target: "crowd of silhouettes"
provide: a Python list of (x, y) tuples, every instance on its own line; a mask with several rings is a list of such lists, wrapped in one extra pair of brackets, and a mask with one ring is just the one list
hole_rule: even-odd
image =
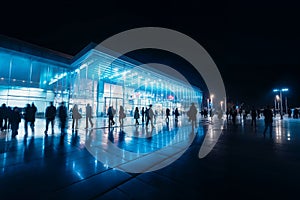
[[(23, 117), (24, 121), (25, 137), (28, 133), (28, 125), (30, 126), (32, 134), (34, 134), (35, 122), (36, 120), (37, 108), (33, 102), (30, 104), (26, 104), (25, 108), (10, 107), (3, 103), (0, 108), (0, 130), (3, 131), (11, 129), (12, 131), (12, 137), (16, 137), (18, 134), (19, 125)], [(237, 125), (237, 116), (239, 115), (240, 119), (245, 123), (248, 116), (251, 116), (251, 126), (256, 127), (257, 121), (262, 115), (264, 116), (265, 128), (263, 132), (264, 136), (268, 129), (271, 137), (272, 137), (272, 126), (273, 118), (277, 112), (271, 110), (270, 106), (266, 106), (261, 113), (261, 109), (255, 109), (254, 105), (250, 109), (244, 105), (240, 106), (241, 107), (231, 106), (226, 111), (226, 117), (227, 123), (230, 123), (235, 126)], [(58, 117), (60, 130), (63, 136), (66, 132), (68, 116), (68, 111), (65, 102), (61, 102), (57, 109), (54, 105), (52, 101), (45, 111), (46, 128), (44, 132), (46, 137), (48, 134), (49, 124), (51, 124), (52, 135), (54, 132), (55, 118)], [(154, 128), (155, 118), (158, 114), (157, 110), (153, 111), (153, 107), (151, 104), (147, 107), (142, 107), (140, 111), (137, 106), (133, 112), (133, 116), (136, 127), (140, 124), (139, 119), (142, 118), (142, 126), (145, 122), (146, 128), (150, 124), (152, 128)], [(72, 123), (72, 130), (78, 129), (80, 119), (82, 118), (81, 109), (78, 109), (78, 105), (74, 104), (70, 111), (71, 111)], [(193, 128), (197, 128), (197, 109), (194, 103), (191, 103), (190, 109), (186, 112), (188, 119), (191, 123)], [(86, 130), (90, 125), (93, 129), (92, 114), (92, 108), (89, 103), (86, 106)], [(109, 127), (113, 126), (115, 123), (114, 118), (116, 114), (116, 110), (110, 105), (107, 112)], [(124, 126), (124, 120), (126, 117), (126, 112), (123, 106), (119, 106), (118, 112), (119, 124), (121, 128)], [(290, 107), (287, 112), (289, 118), (293, 117), (295, 119), (299, 118), (299, 111), (296, 107), (293, 111)], [(165, 114), (165, 119), (168, 125), (170, 120), (171, 112), (170, 108), (166, 108), (164, 113), (162, 110), (162, 116)], [(181, 116), (177, 107), (172, 113), (174, 116), (175, 122), (178, 122), (178, 117)], [(200, 113), (202, 117), (207, 118), (209, 113), (207, 109), (202, 109)], [(210, 115), (212, 118), (212, 113)]]

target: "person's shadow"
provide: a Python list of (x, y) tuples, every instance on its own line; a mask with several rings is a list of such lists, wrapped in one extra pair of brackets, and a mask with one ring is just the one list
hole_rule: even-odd
[(114, 129), (113, 126), (110, 130), (109, 128), (108, 139), (108, 140), (112, 142), (113, 144), (114, 142), (114, 138), (113, 131), (114, 133)]
[(74, 147), (75, 146), (79, 143), (80, 139), (80, 137), (78, 135), (78, 130), (76, 130), (72, 132), (71, 143)]
[(119, 133), (119, 143), (121, 143), (125, 141), (125, 133), (122, 129)]
[(139, 135), (139, 129), (138, 131), (139, 127), (140, 126), (136, 126), (135, 128), (134, 137), (138, 137)]
[(48, 138), (50, 137), (45, 137), (44, 142), (44, 157), (51, 157), (54, 153), (55, 152), (54, 147), (54, 137), (52, 136), (53, 137)]
[(146, 131), (146, 138), (148, 139), (152, 139), (153, 128), (151, 126), (150, 131), (148, 127), (147, 126)]
[(27, 138), (24, 139), (24, 160), (25, 162), (29, 162), (31, 158), (32, 154), (34, 151), (34, 137), (32, 136), (29, 141), (29, 144), (27, 144)]

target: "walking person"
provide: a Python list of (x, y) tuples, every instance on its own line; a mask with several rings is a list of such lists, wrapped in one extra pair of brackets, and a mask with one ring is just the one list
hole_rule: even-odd
[(21, 121), (21, 117), (18, 107), (14, 107), (11, 118), (11, 124), (12, 134), (12, 138), (13, 138), (17, 137), (15, 136), (18, 135), (19, 124)]
[(168, 123), (169, 122), (170, 110), (168, 107), (166, 110), (166, 122)]
[(229, 113), (230, 113), (228, 109), (226, 111), (226, 121), (228, 125), (229, 117)]
[(238, 110), (234, 107), (233, 106), (231, 115), (232, 119), (232, 122), (234, 126), (236, 125), (237, 111)]
[(175, 117), (175, 121), (178, 122), (178, 118), (179, 114), (178, 108), (176, 108), (174, 113)]
[(145, 111), (143, 106), (142, 108), (142, 112), (141, 110), (142, 118), (142, 124), (144, 124)]
[(154, 128), (153, 121), (154, 117), (154, 113), (152, 109), (152, 105), (150, 103), (149, 108), (150, 109), (146, 109), (146, 118), (147, 116), (146, 127), (147, 127), (149, 123), (150, 120), (151, 122), (151, 127)]
[(89, 123), (88, 125), (89, 121), (92, 129), (93, 128), (93, 124), (91, 118), (92, 120), (92, 108), (89, 103), (88, 103), (86, 107), (86, 128), (87, 130)]
[(145, 110), (145, 117), (146, 125), (149, 117), (149, 108), (146, 107)]
[(58, 108), (58, 116), (60, 121), (61, 135), (62, 136), (64, 136), (66, 127), (67, 117), (68, 117), (67, 113), (67, 109), (64, 102), (61, 102), (61, 104)]
[(24, 123), (25, 135), (29, 134), (28, 133), (28, 123), (32, 120), (30, 119), (31, 117), (30, 104), (26, 104), (26, 106), (24, 110)]
[(34, 132), (35, 123), (37, 108), (33, 102), (32, 103), (30, 109), (30, 126), (33, 132)]
[(193, 122), (192, 123), (192, 128), (195, 128), (193, 127), (197, 128), (197, 122), (196, 124), (197, 119), (196, 117), (198, 112), (196, 107), (194, 103), (192, 103), (190, 107), (190, 108), (187, 113), (189, 118), (189, 121)]
[(0, 127), (1, 131), (8, 129), (8, 122), (9, 112), (8, 108), (4, 102), (0, 108)]
[(272, 109), (271, 111), (270, 106), (268, 106), (264, 109), (263, 114), (265, 119), (264, 120), (265, 124), (265, 128), (263, 133), (264, 135), (265, 138), (265, 134), (268, 128), (269, 128), (270, 137), (272, 137), (272, 128), (273, 116)]
[(74, 104), (72, 111), (72, 130), (74, 130), (74, 126), (75, 124), (75, 129), (78, 129), (78, 120), (82, 117), (78, 110), (78, 108), (77, 104)]
[(124, 118), (126, 117), (126, 113), (125, 115), (124, 109), (122, 105), (120, 105), (119, 110), (119, 118), (120, 128), (122, 128), (124, 124)]
[(134, 115), (134, 119), (137, 121), (135, 121), (135, 125), (139, 125), (139, 121), (138, 120), (140, 117), (139, 111), (137, 106), (135, 109)]
[(3, 125), (4, 113), (2, 106), (0, 108), (0, 131), (3, 131), (4, 129)]
[(115, 124), (114, 117), (116, 111), (115, 110), (114, 108), (113, 110), (113, 106), (110, 106), (108, 109), (107, 116), (108, 114), (109, 120), (109, 127)]
[(255, 128), (256, 128), (256, 119), (257, 115), (256, 110), (253, 105), (251, 112), (251, 120), (252, 118), (251, 122), (251, 126), (253, 126), (253, 123)]
[(11, 122), (13, 109), (9, 106), (7, 108), (8, 120), (8, 124), (7, 129), (11, 129)]
[(291, 118), (292, 112), (290, 108), (288, 108), (288, 118)]
[(56, 113), (56, 108), (53, 104), (53, 102), (50, 102), (50, 106), (47, 107), (45, 112), (46, 124), (46, 128), (44, 132), (47, 137), (48, 135), (47, 133), (48, 131), (49, 122), (50, 124), (51, 122), (52, 134), (54, 134), (54, 125)]

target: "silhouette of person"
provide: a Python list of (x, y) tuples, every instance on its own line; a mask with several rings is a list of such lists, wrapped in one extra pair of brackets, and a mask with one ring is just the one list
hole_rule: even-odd
[[(11, 118), (13, 110), (9, 105), (7, 108), (8, 120), (8, 124), (7, 129), (10, 129), (11, 125)], [(1, 120), (0, 118), (0, 122), (1, 124)]]
[(251, 112), (251, 126), (253, 126), (253, 123), (256, 128), (256, 119), (257, 115), (256, 110), (254, 107), (253, 105)]
[(295, 108), (293, 112), (293, 118), (296, 119), (298, 118), (299, 112), (297, 108)]
[(226, 118), (227, 124), (229, 120), (229, 116), (230, 112), (227, 108), (226, 114)]
[(292, 112), (290, 108), (288, 108), (288, 118), (291, 118)]
[(146, 107), (145, 110), (145, 115), (146, 125), (149, 117), (149, 108)]
[(61, 104), (58, 108), (58, 115), (60, 122), (61, 134), (64, 135), (65, 133), (66, 124), (67, 120), (67, 109), (64, 102), (61, 102)]
[(148, 126), (149, 122), (150, 120), (151, 122), (151, 127), (153, 128), (154, 127), (153, 122), (154, 117), (154, 113), (152, 109), (152, 105), (150, 103), (148, 111), (146, 108), (146, 118), (147, 116), (146, 126)]
[(240, 119), (242, 119), (242, 115), (243, 111), (242, 107), (240, 107), (238, 112), (239, 114)]
[(52, 133), (53, 135), (54, 133), (54, 125), (56, 113), (56, 108), (53, 104), (53, 102), (50, 102), (50, 106), (47, 107), (45, 113), (46, 123), (46, 127), (45, 132), (44, 132), (47, 137), (48, 128), (50, 122), (51, 123)]
[(258, 117), (256, 118), (260, 119), (261, 115), (261, 110), (259, 109), (257, 109), (257, 113)]
[[(4, 102), (0, 108), (0, 130), (2, 131), (7, 129), (8, 127), (6, 126), (8, 126), (7, 122), (9, 115), (9, 110), (5, 103)], [(3, 123), (4, 121), (4, 125)]]
[(168, 107), (166, 110), (166, 122), (169, 122), (170, 110)]
[(108, 109), (108, 110), (107, 114), (109, 118), (109, 128), (110, 126), (115, 124), (114, 117), (115, 112), (116, 112), (113, 108), (113, 106), (110, 106)]
[(36, 116), (37, 108), (34, 104), (33, 101), (30, 108), (30, 125), (32, 130), (34, 131), (35, 122)]
[(196, 107), (194, 103), (192, 103), (189, 110), (188, 111), (189, 122), (190, 120), (192, 123), (192, 127), (195, 128), (193, 127), (197, 128), (197, 124), (196, 123), (197, 117), (196, 117), (198, 112)]
[(19, 124), (21, 121), (21, 117), (18, 107), (14, 107), (11, 118), (11, 124), (12, 134), (12, 138), (13, 138), (17, 137), (15, 136), (18, 135)]
[(272, 137), (272, 128), (273, 116), (272, 109), (271, 111), (270, 106), (268, 106), (264, 109), (263, 114), (264, 116), (265, 128), (263, 133), (265, 138), (265, 134), (268, 128), (269, 128), (270, 137)]
[(119, 119), (120, 127), (123, 127), (124, 123), (124, 119), (126, 116), (125, 111), (124, 113), (124, 109), (122, 105), (120, 105), (119, 112)]
[(203, 114), (205, 119), (206, 118), (208, 117), (208, 110), (206, 109), (205, 108)]
[(235, 107), (232, 109), (231, 117), (232, 115), (232, 121), (233, 125), (236, 125), (236, 120), (238, 112), (237, 111)]
[(74, 104), (72, 111), (72, 128), (74, 131), (74, 123), (75, 125), (75, 129), (78, 129), (78, 120), (82, 117), (80, 113), (79, 112), (77, 104)]
[(142, 123), (144, 123), (145, 111), (143, 106), (142, 108), (142, 112), (141, 110), (142, 118)]
[(137, 121), (135, 121), (135, 125), (139, 125), (139, 121), (138, 120), (140, 117), (139, 111), (137, 106), (135, 109), (134, 115), (134, 119)]
[(88, 127), (88, 122), (90, 122), (92, 128), (93, 128), (93, 124), (91, 119), (92, 117), (92, 108), (89, 103), (88, 103), (86, 107), (86, 130)]
[(3, 103), (2, 106), (0, 108), (0, 130), (3, 131), (4, 129), (3, 124), (4, 114), (3, 107)]
[(26, 104), (26, 106), (24, 110), (24, 124), (25, 134), (28, 134), (28, 123), (31, 121), (30, 104)]
[(178, 108), (176, 108), (174, 113), (175, 117), (175, 121), (178, 122), (178, 118), (179, 114)]

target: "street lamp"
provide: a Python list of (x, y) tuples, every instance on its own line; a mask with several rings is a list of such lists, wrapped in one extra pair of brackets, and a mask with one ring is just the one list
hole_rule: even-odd
[[(276, 95), (275, 98), (275, 117), (276, 115), (276, 110), (279, 110), (280, 109), (279, 104), (280, 99), (279, 95)], [(277, 108), (276, 106), (277, 104)]]
[[(280, 114), (282, 120), (283, 118), (283, 114), (282, 99), (282, 92), (286, 92), (290, 89), (286, 88), (281, 88), (283, 89), (273, 89), (273, 92), (279, 92), (280, 100)], [(287, 103), (287, 100), (286, 101)], [(287, 105), (286, 106), (287, 108)], [(287, 113), (287, 110), (286, 111)]]

